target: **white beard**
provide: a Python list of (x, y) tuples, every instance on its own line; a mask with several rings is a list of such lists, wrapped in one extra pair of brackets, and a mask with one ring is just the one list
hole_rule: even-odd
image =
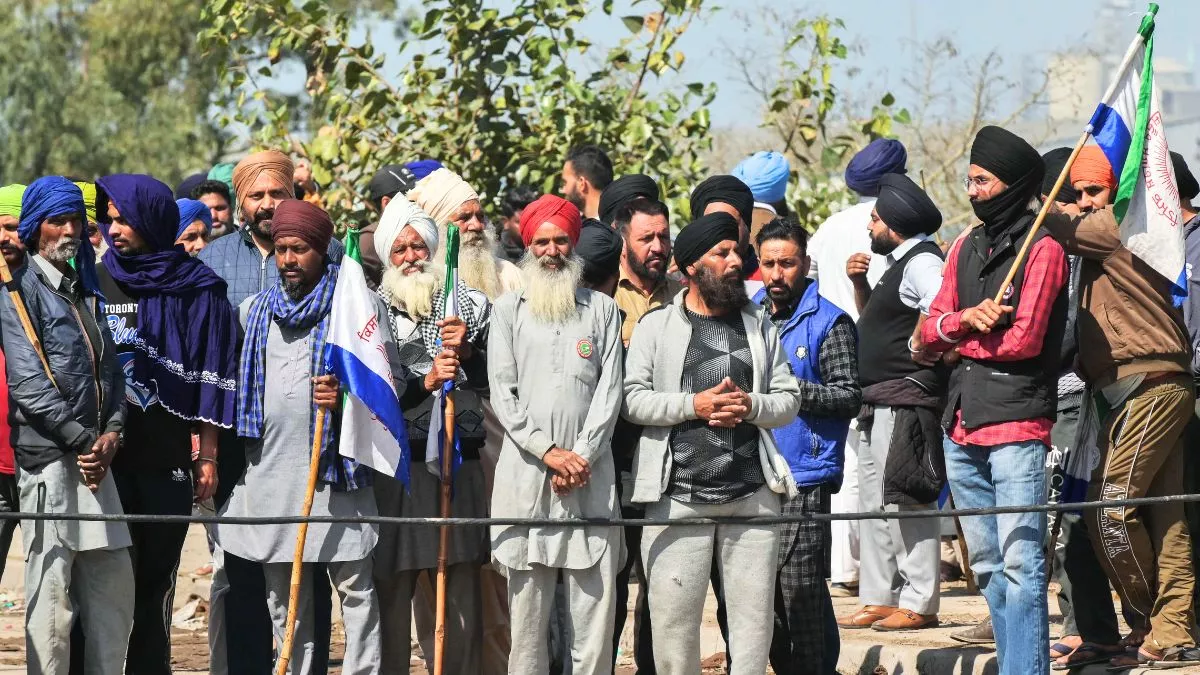
[(429, 271), (428, 261), (423, 261), (420, 265), (421, 271), (411, 274), (405, 274), (406, 265), (395, 266), (389, 265), (385, 271), (381, 283), (381, 288), (393, 306), (406, 312), (415, 321), (420, 321), (430, 316), (433, 309), (433, 300), (441, 283), (441, 274), (436, 271)]
[[(486, 227), (481, 233), (460, 232), (459, 269), (460, 280), (467, 286), (482, 291), (489, 300), (495, 300), (502, 292), (499, 277), (498, 265), (494, 254), (495, 246), (495, 237), (490, 228)], [(444, 261), (445, 255), (446, 227), (442, 226), (439, 250), (434, 259)]]
[(576, 315), (575, 292), (579, 285), (582, 274), (582, 263), (576, 255), (568, 256), (565, 267), (555, 270), (546, 267), (527, 250), (520, 263), (524, 285), (524, 295), (534, 317), (540, 322), (550, 324), (562, 324)]

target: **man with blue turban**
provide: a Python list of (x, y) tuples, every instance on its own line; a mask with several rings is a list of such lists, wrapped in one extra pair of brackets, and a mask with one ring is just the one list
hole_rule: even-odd
[(790, 176), (790, 164), (783, 154), (773, 151), (760, 151), (743, 160), (734, 168), (732, 175), (741, 180), (750, 188), (754, 198), (754, 207), (750, 231), (750, 241), (757, 248), (757, 236), (762, 227), (777, 217), (785, 217), (789, 215), (786, 199), (787, 187)]
[[(92, 246), (83, 235), (85, 207), (81, 189), (60, 175), (37, 179), (23, 192), (17, 233), (31, 255), (16, 275), (20, 296), (41, 346), (35, 345), (25, 330), (10, 294), (0, 296), (0, 338), (3, 342), (15, 460), (20, 468), (18, 483), (22, 512), (117, 515), (124, 513), (115, 482), (108, 469), (120, 445), (125, 419), (124, 383), (109, 328), (101, 318)], [(121, 674), (133, 618), (134, 591), (129, 530), (124, 522), (26, 521), (22, 527), (25, 554), (27, 671), (31, 673), (66, 673), (70, 662), (72, 627), (78, 617), (84, 638), (84, 659), (89, 673)]]
[[(210, 268), (176, 245), (181, 214), (169, 187), (149, 176), (122, 174), (98, 179), (101, 196), (97, 216), (107, 227), (102, 230), (109, 247), (98, 275), (105, 298), (105, 318), (114, 336), (116, 357), (123, 369), (128, 408), (122, 449), (112, 465), (118, 492), (127, 512), (156, 515), (189, 515), (193, 504), (211, 498), (217, 486), (217, 441), (220, 428), (232, 429), (237, 395), (237, 318), (226, 298), (226, 283)], [(172, 605), (176, 574), (188, 526), (184, 523), (138, 523), (130, 525), (135, 564), (134, 618), (127, 661), (129, 673), (168, 673), (170, 665), (170, 623), (162, 608)], [(191, 218), (210, 212), (201, 202), (193, 202)], [(192, 429), (199, 434), (198, 456), (192, 457)]]
[(179, 220), (176, 232), (175, 245), (183, 246), (186, 253), (195, 257), (204, 248), (208, 241), (208, 236), (211, 231), (213, 223), (211, 210), (203, 201), (185, 198), (176, 200), (179, 213)]
[[(868, 226), (879, 190), (879, 180), (888, 173), (904, 173), (907, 154), (901, 142), (890, 139), (875, 139), (851, 158), (845, 172), (845, 180), (848, 187), (858, 194), (858, 203), (831, 216), (819, 226), (809, 243), (810, 277), (819, 280), (819, 294), (836, 305), (857, 322), (859, 313), (856, 303), (854, 286), (846, 272), (847, 261), (853, 256), (861, 254), (869, 257), (868, 283), (873, 287), (884, 272), (884, 257), (871, 254)], [(852, 597), (857, 594), (859, 575), (859, 549), (858, 522), (838, 520), (832, 523), (831, 570), (831, 594), (835, 597)], [(831, 498), (831, 513), (846, 513), (859, 511), (859, 481), (857, 467), (857, 430), (852, 428), (845, 449), (845, 470), (842, 489)]]

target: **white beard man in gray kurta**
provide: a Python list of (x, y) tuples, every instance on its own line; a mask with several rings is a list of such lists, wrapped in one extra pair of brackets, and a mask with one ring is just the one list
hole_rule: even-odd
[[(579, 232), (579, 212), (558, 197), (545, 196), (526, 209), (526, 217), (542, 222), (522, 223), (528, 251), (522, 266), (526, 290), (504, 295), (495, 302), (488, 348), (488, 367), (492, 405), (505, 431), (492, 499), (492, 516), (500, 518), (550, 518), (568, 520), (617, 517), (618, 513), (610, 438), (620, 409), (623, 372), (619, 313), (613, 300), (597, 292), (577, 288), (580, 264), (571, 251)], [(624, 550), (621, 528), (496, 526), (492, 528), (492, 556), (507, 574), (512, 628), (509, 674), (544, 675), (549, 669), (547, 638), (557, 578), (562, 574), (568, 610), (573, 675), (597, 675), (611, 671), (614, 580)]]

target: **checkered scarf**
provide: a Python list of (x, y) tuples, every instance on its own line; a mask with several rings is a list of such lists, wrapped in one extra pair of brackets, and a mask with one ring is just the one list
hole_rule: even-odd
[[(238, 402), (238, 436), (257, 439), (262, 438), (267, 340), (271, 320), (284, 328), (295, 330), (312, 330), (311, 357), (311, 374), (317, 376), (327, 373), (326, 338), (330, 311), (339, 269), (336, 264), (328, 264), (326, 273), (310, 293), (298, 301), (292, 301), (283, 290), (281, 281), (254, 297), (248, 312), (245, 339), (242, 355)], [(319, 477), (337, 491), (350, 491), (369, 484), (369, 470), (355, 462), (340, 456), (333, 440), (340, 425), (340, 413), (333, 412), (327, 415), (322, 437), (322, 449), (319, 464)], [(317, 407), (313, 405), (310, 417), (310, 438), (315, 431)]]

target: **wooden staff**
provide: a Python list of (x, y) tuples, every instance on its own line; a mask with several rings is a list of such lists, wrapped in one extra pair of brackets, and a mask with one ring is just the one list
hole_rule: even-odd
[[(437, 561), (434, 666), (434, 675), (442, 675), (444, 662), (445, 639), (446, 591), (447, 582), (446, 573), (450, 527), (443, 524), (440, 528), (439, 551)], [(444, 434), (444, 444), (441, 460), (441, 493), (440, 516), (444, 518), (449, 517), (451, 512), (452, 486), (452, 462), (454, 450), (455, 426), (455, 404), (452, 390), (445, 393)]]
[(19, 320), (26, 335), (33, 347), (52, 385), (57, 389), (57, 385), (40, 340), (33, 326), (25, 305), (6, 261), (0, 255), (0, 281), (4, 284), (15, 307)]
[[(286, 675), (295, 636), (296, 616), (302, 579), (303, 559), (308, 526), (308, 522), (301, 522), (298, 529), (297, 540), (292, 567), (286, 629), (284, 641), (276, 669), (276, 675)], [(308, 517), (311, 513), (319, 471), (319, 464), (327, 410), (323, 407), (318, 407), (310, 464), (310, 468), (305, 498), (302, 508), (302, 517)]]
[[(1070, 174), (1071, 167), (1093, 131), (1090, 121), (1085, 128), (1052, 188), (1046, 196), (1044, 203), (1030, 229), (1004, 281), (1000, 286), (994, 298), (995, 303), (1000, 304), (1006, 290), (1012, 282), (1021, 266), (1035, 236), (1043, 222), (1055, 197)], [(1132, 41), (1113, 79), (1101, 100), (1102, 102), (1110, 100), (1125, 73), (1132, 63), (1138, 49), (1146, 39), (1139, 33)], [(1158, 6), (1152, 3), (1146, 18), (1143, 19), (1143, 23), (1157, 12)]]

